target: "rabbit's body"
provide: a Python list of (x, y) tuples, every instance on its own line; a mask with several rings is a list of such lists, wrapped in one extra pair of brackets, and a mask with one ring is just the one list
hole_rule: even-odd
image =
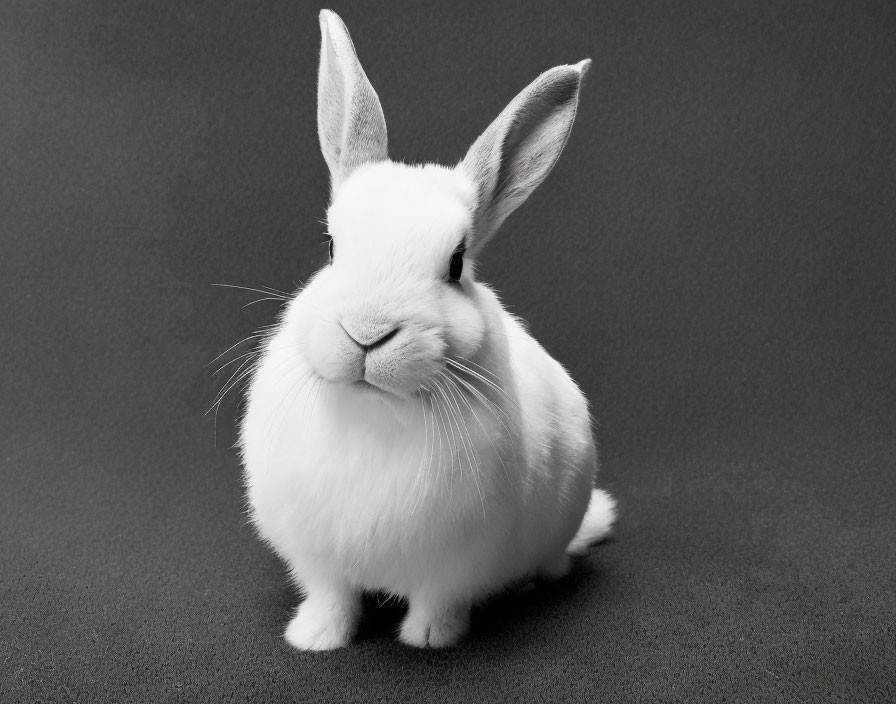
[(558, 67), (543, 74), (515, 99), (476, 142), (458, 167), (412, 166), (388, 161), (385, 123), (377, 97), (362, 71), (345, 27), (334, 13), (323, 11), (318, 130), (334, 188), (327, 214), (330, 260), (289, 303), (254, 372), (240, 436), (251, 515), (260, 533), (286, 562), (306, 596), (285, 634), (290, 643), (305, 650), (345, 646), (355, 630), (363, 591), (383, 591), (407, 598), (410, 607), (400, 635), (408, 644), (442, 646), (457, 642), (467, 630), (470, 605), (516, 580), (532, 576), (560, 577), (568, 570), (568, 553), (578, 553), (607, 533), (616, 511), (610, 496), (592, 488), (597, 462), (586, 399), (566, 372), (502, 306), (490, 288), (474, 280), (474, 257), (483, 244), (547, 174), (566, 142), (575, 115), (579, 86), (589, 62)]
[(441, 599), (471, 603), (520, 578), (562, 569), (567, 546), (576, 532), (590, 498), (596, 464), (586, 400), (565, 371), (503, 308), (488, 288), (477, 283), (474, 296), (491, 333), (468, 368), (513, 370), (506, 378), (491, 375), (501, 391), (470, 374), (463, 378), (490, 402), (480, 403), (470, 391), (466, 401), (449, 395), (453, 407), (433, 410), (426, 396), (399, 405), (375, 392), (346, 393), (299, 381), (308, 373), (290, 348), (288, 323), (271, 339), (251, 389), (243, 436), (249, 498), (257, 528), (300, 577), (321, 572), (358, 590), (380, 590), (407, 597), (430, 591)]

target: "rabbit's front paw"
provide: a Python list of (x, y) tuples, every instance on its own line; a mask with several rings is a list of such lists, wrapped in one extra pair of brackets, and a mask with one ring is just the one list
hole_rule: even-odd
[(351, 596), (335, 596), (331, 595), (321, 596), (310, 595), (299, 607), (295, 615), (284, 632), (284, 637), (289, 644), (300, 650), (330, 650), (346, 646), (354, 634), (358, 617), (359, 605), (356, 598)]
[(466, 636), (470, 625), (469, 609), (466, 605), (442, 610), (433, 610), (425, 608), (415, 608), (412, 601), (409, 613), (403, 622), (400, 630), (399, 639), (406, 644), (417, 647), (431, 647), (438, 648), (449, 647), (458, 643)]

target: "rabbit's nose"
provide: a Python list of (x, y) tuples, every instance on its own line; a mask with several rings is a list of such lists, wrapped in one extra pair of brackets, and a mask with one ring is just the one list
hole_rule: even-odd
[(400, 328), (395, 326), (394, 328), (383, 334), (378, 338), (368, 343), (364, 346), (367, 351), (384, 344), (390, 340), (399, 332)]
[(399, 332), (400, 327), (387, 324), (379, 326), (372, 326), (362, 331), (354, 331), (350, 332), (343, 324), (341, 326), (347, 336), (366, 352), (383, 345), (394, 337)]

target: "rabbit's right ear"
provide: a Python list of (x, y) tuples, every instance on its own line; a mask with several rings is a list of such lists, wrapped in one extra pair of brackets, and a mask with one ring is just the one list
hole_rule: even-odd
[(379, 99), (358, 60), (350, 35), (340, 17), (330, 10), (321, 10), (320, 17), (322, 40), (318, 84), (318, 129), (321, 148), (331, 174), (331, 194), (335, 194), (338, 187), (356, 168), (364, 164), (388, 159), (386, 125)]

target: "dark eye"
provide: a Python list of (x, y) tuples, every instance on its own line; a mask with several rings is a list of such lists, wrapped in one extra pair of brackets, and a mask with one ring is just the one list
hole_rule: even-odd
[(463, 258), (465, 254), (465, 245), (462, 243), (454, 252), (451, 257), (449, 267), (449, 282), (458, 282), (463, 270)]
[(328, 245), (329, 259), (332, 263), (334, 255), (334, 244), (333, 239), (331, 235), (326, 235), (325, 241)]

